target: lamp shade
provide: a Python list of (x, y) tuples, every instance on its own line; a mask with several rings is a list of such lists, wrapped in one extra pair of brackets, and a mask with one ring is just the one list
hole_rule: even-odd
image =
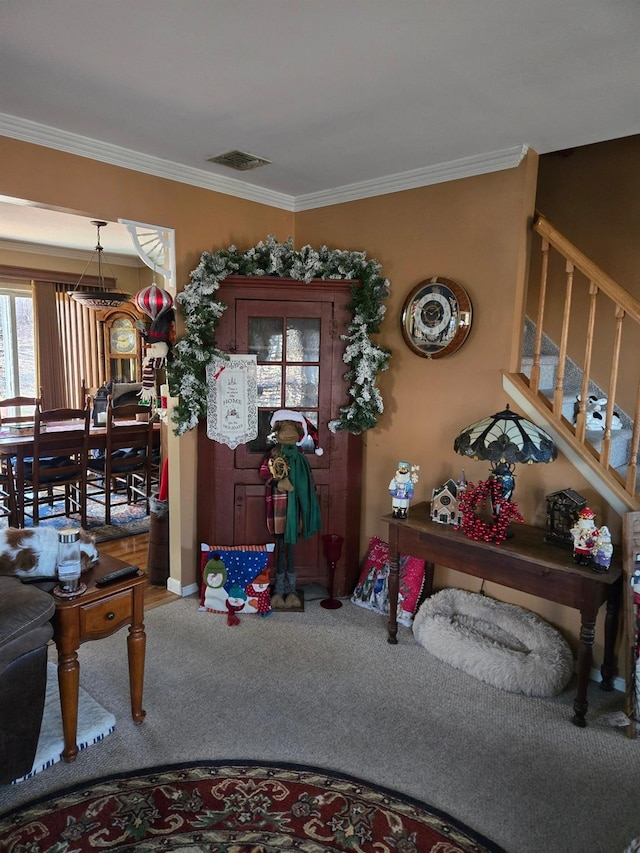
[(90, 309), (97, 310), (118, 307), (131, 299), (131, 294), (119, 291), (99, 290), (91, 290), (85, 291), (79, 290), (75, 290), (69, 294), (73, 300)]
[[(107, 225), (106, 221), (92, 220), (91, 224), (97, 228), (97, 243), (94, 251), (74, 290), (70, 295), (72, 299), (85, 307), (94, 310), (99, 310), (117, 307), (131, 299), (131, 294), (118, 290), (109, 290), (104, 280), (103, 267), (103, 254), (104, 250), (100, 242), (100, 229)], [(82, 290), (78, 289), (82, 282), (86, 271), (94, 259), (97, 258), (99, 288)]]
[(505, 410), (486, 418), (463, 429), (454, 441), (454, 450), (458, 453), (475, 459), (510, 465), (517, 463), (531, 464), (541, 462), (547, 463), (557, 458), (557, 448), (551, 437), (542, 429), (535, 424), (512, 411), (507, 404)]

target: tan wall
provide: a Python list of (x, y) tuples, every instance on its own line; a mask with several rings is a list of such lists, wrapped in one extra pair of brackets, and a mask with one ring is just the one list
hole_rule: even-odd
[(640, 241), (638, 237), (640, 226), (640, 134), (622, 139), (576, 148), (564, 155), (550, 154), (540, 157), (539, 173), (536, 206), (562, 233), (627, 290), (640, 300)]
[[(456, 480), (464, 467), (468, 480), (486, 479), (489, 465), (458, 456), (453, 450), (454, 439), (462, 428), (505, 407), (509, 399), (502, 389), (501, 371), (509, 367), (519, 346), (519, 335), (515, 333), (527, 271), (527, 225), (534, 209), (537, 158), (532, 153), (520, 168), (356, 202), (296, 214), (296, 245), (312, 244), (353, 250), (362, 249), (382, 264), (383, 272), (392, 285), (379, 342), (393, 350), (390, 368), (379, 380), (386, 408), (377, 428), (365, 433), (365, 471), (363, 497), (363, 549), (372, 535), (386, 536), (386, 526), (379, 518), (391, 510), (387, 486), (400, 458), (421, 466), (415, 501), (430, 500), (432, 489), (453, 476)], [(402, 339), (400, 321), (404, 299), (417, 283), (437, 274), (459, 281), (470, 295), (474, 312), (472, 331), (463, 347), (451, 356), (434, 362), (412, 354)], [(602, 500), (562, 456), (551, 465), (518, 466), (515, 496), (527, 524), (545, 526), (546, 495), (570, 485), (588, 498), (597, 513), (608, 511)], [(532, 609), (562, 629), (575, 645), (580, 621), (574, 611), (486, 583), (485, 592)], [(481, 581), (438, 567), (435, 586), (452, 585), (478, 591)], [(613, 530), (620, 519), (606, 514)]]
[[(293, 233), (293, 218), (289, 213), (258, 204), (26, 143), (2, 137), (0, 141), (0, 195), (24, 199), (70, 212), (114, 222), (123, 218), (175, 229), (177, 281), (179, 290), (187, 283), (190, 271), (195, 268), (203, 251), (227, 246), (232, 243), (250, 246), (272, 233), (281, 241)], [(195, 434), (189, 434), (179, 440), (169, 435), (170, 470), (170, 504), (181, 511), (173, 511), (171, 519), (171, 576), (185, 586), (195, 581), (198, 552), (195, 539), (196, 449)]]
[[(370, 535), (387, 535), (380, 517), (391, 509), (387, 486), (400, 457), (422, 467), (415, 501), (430, 499), (432, 489), (464, 468), (469, 480), (485, 479), (488, 466), (461, 458), (453, 452), (453, 440), (461, 428), (504, 407), (509, 400), (502, 389), (501, 370), (513, 366), (519, 342), (518, 318), (527, 269), (527, 224), (534, 211), (537, 157), (532, 154), (516, 169), (296, 214), (286, 212), (11, 140), (0, 141), (0, 154), (6, 167), (0, 180), (0, 193), (115, 221), (118, 216), (175, 228), (179, 289), (186, 283), (203, 250), (215, 250), (233, 243), (248, 248), (271, 233), (281, 240), (294, 233), (296, 247), (310, 244), (365, 251), (381, 263), (384, 275), (391, 280), (391, 293), (380, 341), (394, 351), (390, 368), (379, 380), (386, 407), (378, 427), (366, 433), (361, 551), (364, 555)], [(405, 297), (418, 282), (435, 274), (457, 279), (469, 292), (474, 308), (473, 328), (464, 348), (449, 358), (431, 362), (414, 355), (403, 342), (398, 321)], [(171, 444), (170, 505), (180, 507), (179, 546), (172, 523), (172, 577), (181, 572), (183, 585), (194, 578), (195, 441), (192, 433)], [(546, 494), (570, 486), (587, 496), (598, 513), (602, 503), (564, 458), (552, 463), (517, 470), (516, 497), (527, 522), (544, 526)], [(575, 612), (499, 588), (488, 593), (524, 604), (562, 628), (576, 643), (579, 627)], [(439, 568), (435, 583), (477, 589), (480, 582)]]
[[(626, 290), (640, 300), (640, 243), (638, 236), (640, 225), (640, 135), (573, 149), (567, 153), (543, 155), (540, 159), (536, 205), (538, 210), (579, 249)], [(637, 391), (640, 380), (640, 365), (637, 354), (640, 343), (640, 328), (626, 317), (622, 326), (621, 368), (615, 397), (617, 405), (630, 415), (635, 411)], [(613, 304), (602, 297), (598, 297), (597, 328), (591, 371), (592, 378), (607, 392), (609, 387), (615, 328)], [(569, 354), (579, 364), (584, 357), (588, 312), (588, 280), (576, 272), (573, 288), (572, 318), (569, 333)], [(555, 341), (559, 341), (565, 289), (564, 264), (556, 253), (552, 252), (547, 300), (549, 307), (543, 328)], [(528, 314), (535, 316), (539, 287), (539, 263), (536, 251), (533, 260)]]

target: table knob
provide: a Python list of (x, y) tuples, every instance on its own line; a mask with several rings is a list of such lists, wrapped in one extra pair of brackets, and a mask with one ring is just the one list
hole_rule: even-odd
[(115, 617), (115, 613), (113, 612), (109, 612), (106, 614), (106, 618), (108, 621), (112, 621)]

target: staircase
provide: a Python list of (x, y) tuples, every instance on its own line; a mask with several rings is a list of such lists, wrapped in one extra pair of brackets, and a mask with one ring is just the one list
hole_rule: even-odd
[[(626, 348), (637, 354), (640, 350), (640, 303), (587, 258), (540, 215), (532, 227), (541, 238), (540, 280), (535, 317), (525, 317), (521, 365), (518, 373), (503, 372), (503, 387), (530, 419), (549, 432), (562, 452), (619, 514), (640, 510), (640, 484), (638, 480), (638, 455), (640, 439), (640, 389), (625, 388), (626, 372), (618, 384), (624, 330)], [(590, 395), (607, 399), (602, 430), (587, 429), (586, 401)], [(605, 343), (608, 377), (605, 389), (593, 380), (590, 370), (595, 351), (601, 353)], [(616, 394), (623, 388), (627, 399), (635, 397), (635, 413), (629, 416), (616, 402)], [(553, 316), (548, 294), (553, 294), (557, 306), (559, 294), (563, 295), (563, 317)], [(568, 354), (570, 337), (581, 342), (584, 352)], [(609, 339), (594, 348), (596, 331), (603, 328)], [(554, 342), (544, 329), (547, 324), (559, 331), (559, 342)], [(550, 264), (550, 255), (554, 253), (559, 256)], [(559, 274), (559, 258), (565, 274)]]

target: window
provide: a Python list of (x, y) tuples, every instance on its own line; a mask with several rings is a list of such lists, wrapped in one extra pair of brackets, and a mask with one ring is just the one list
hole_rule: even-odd
[(0, 281), (0, 398), (19, 396), (37, 397), (36, 389), (37, 385), (35, 361), (33, 304), (30, 286), (4, 281)]
[[(277, 316), (248, 316), (248, 352), (257, 356), (257, 380), (259, 432), (257, 439), (248, 443), (247, 449), (251, 452), (264, 452), (267, 436), (271, 431), (270, 418), (274, 410), (285, 408), (298, 410), (317, 427), (319, 422), (320, 339), (321, 323), (318, 317), (300, 317), (281, 314)], [(314, 454), (314, 441), (308, 436), (299, 448), (305, 452)]]

